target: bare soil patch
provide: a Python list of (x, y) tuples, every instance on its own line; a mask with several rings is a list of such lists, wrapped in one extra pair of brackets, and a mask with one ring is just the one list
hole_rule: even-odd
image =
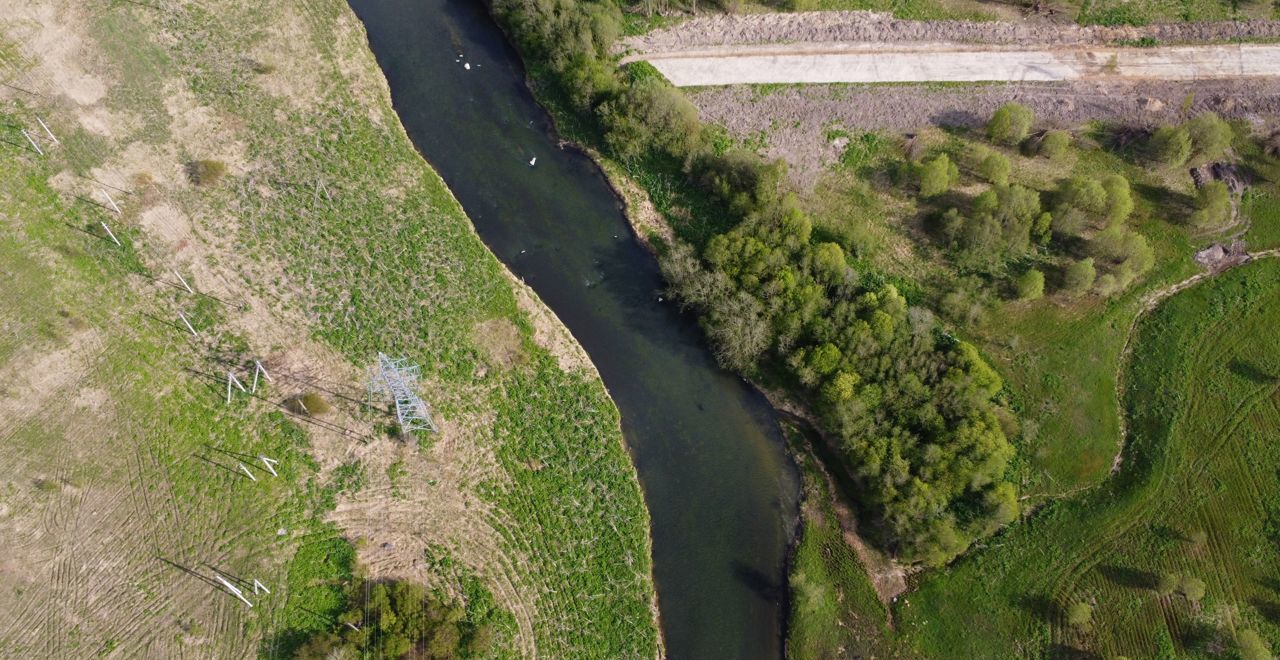
[(1022, 22), (916, 21), (896, 19), (891, 14), (865, 11), (825, 11), (819, 12), (746, 14), (740, 15), (719, 14), (699, 17), (674, 26), (622, 40), (618, 48), (644, 54), (665, 53), (699, 47), (733, 45), (838, 42), (949, 42), (973, 44), (1063, 46), (1111, 44), (1148, 38), (1164, 43), (1206, 43), (1235, 39), (1256, 39), (1280, 37), (1280, 21), (1260, 20), (1228, 22), (1159, 24), (1139, 27), (1129, 26), (1109, 27), (1027, 21)]

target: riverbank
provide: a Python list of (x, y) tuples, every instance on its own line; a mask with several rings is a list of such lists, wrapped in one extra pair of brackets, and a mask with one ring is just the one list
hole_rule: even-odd
[[(831, 439), (822, 437), (815, 416), (787, 394), (754, 381), (748, 381), (778, 412), (792, 418), (791, 423), (808, 430), (794, 433), (812, 436), (807, 439), (792, 438), (786, 445), (790, 458), (805, 475), (800, 517), (787, 545), (786, 573), (790, 577), (796, 575), (798, 554), (805, 543), (825, 544), (826, 540), (812, 540), (807, 537), (828, 534), (832, 522), (838, 527), (838, 537), (857, 562), (863, 580), (870, 579), (871, 588), (883, 607), (890, 629), (892, 604), (905, 591), (908, 572), (859, 536), (856, 514), (845, 498), (852, 494), (836, 487), (831, 471), (839, 467), (825, 465), (834, 450)], [(579, 150), (598, 165), (614, 193), (624, 205), (624, 214), (634, 238), (656, 257), (678, 241), (673, 228), (655, 206), (644, 188), (627, 174), (625, 167), (609, 158), (562, 127), (577, 125), (577, 121), (543, 87), (543, 93), (534, 95), (551, 116), (564, 147)], [(808, 442), (824, 442), (827, 446), (821, 459), (814, 448), (804, 446)], [(788, 606), (788, 616), (783, 625), (784, 632), (792, 630), (794, 610)], [(784, 586), (792, 599), (801, 597), (789, 580)], [(526, 76), (526, 84), (535, 91), (540, 88), (534, 78)], [(840, 616), (860, 616), (863, 610), (853, 609)], [(822, 588), (841, 589), (841, 584), (833, 582)], [(800, 624), (806, 627), (813, 625), (807, 620)], [(816, 574), (808, 579), (821, 580)]]

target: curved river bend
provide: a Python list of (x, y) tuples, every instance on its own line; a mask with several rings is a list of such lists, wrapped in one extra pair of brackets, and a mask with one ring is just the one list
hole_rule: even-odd
[(589, 353), (621, 412), (623, 427), (651, 514), (655, 575), (667, 652), (674, 658), (776, 658), (782, 655), (786, 549), (796, 518), (798, 484), (770, 406), (739, 379), (717, 368), (694, 321), (658, 299), (662, 283), (654, 259), (634, 240), (617, 199), (595, 164), (576, 151), (559, 149), (549, 119), (525, 87), (522, 63), (477, 0), (350, 0), (366, 27), (372, 48), (388, 80), (399, 116), (418, 149), (448, 183), (490, 248), (554, 310)]

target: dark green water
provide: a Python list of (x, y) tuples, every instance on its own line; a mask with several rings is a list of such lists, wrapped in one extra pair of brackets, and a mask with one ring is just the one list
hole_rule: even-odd
[(399, 116), (417, 147), (448, 183), (490, 248), (554, 310), (589, 353), (621, 411), (624, 430), (652, 517), (655, 572), (667, 651), (672, 658), (780, 658), (785, 595), (785, 552), (796, 521), (797, 477), (786, 455), (774, 413), (761, 397), (715, 364), (694, 321), (660, 299), (662, 284), (655, 261), (632, 237), (618, 201), (594, 163), (575, 151), (559, 149), (548, 118), (528, 92), (518, 57), (477, 0), (350, 0), (369, 32), (370, 44), (388, 80)]

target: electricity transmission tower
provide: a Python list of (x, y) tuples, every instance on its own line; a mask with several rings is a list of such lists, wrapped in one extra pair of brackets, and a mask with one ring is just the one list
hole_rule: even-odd
[(430, 407), (418, 396), (416, 387), (420, 372), (418, 365), (409, 363), (405, 358), (393, 359), (382, 353), (378, 353), (378, 365), (369, 370), (369, 402), (371, 407), (375, 396), (389, 395), (394, 402), (398, 421), (402, 432), (407, 434), (419, 430), (435, 432), (437, 428), (432, 420)]

